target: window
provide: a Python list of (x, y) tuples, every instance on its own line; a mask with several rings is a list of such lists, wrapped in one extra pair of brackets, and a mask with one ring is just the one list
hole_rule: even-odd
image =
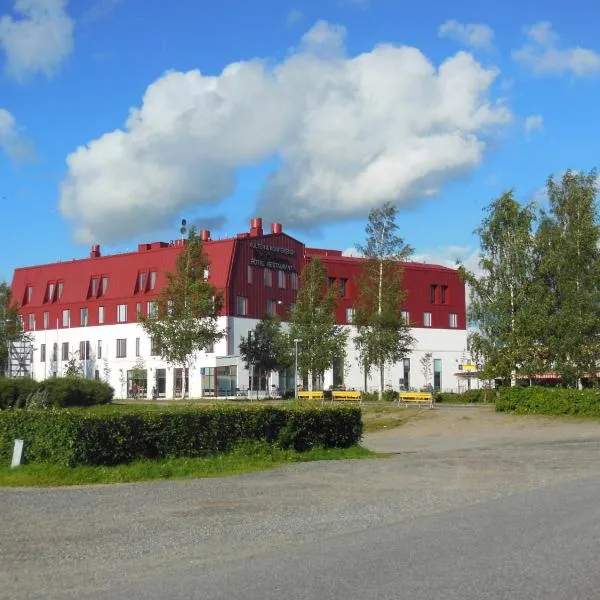
[(431, 327), (432, 325), (432, 313), (430, 312), (424, 312), (423, 315), (423, 323), (424, 327)]
[(446, 304), (447, 302), (447, 294), (448, 286), (444, 285), (442, 287), (441, 285), (440, 296), (440, 303), (442, 304)]
[(271, 287), (272, 283), (272, 272), (269, 268), (265, 268), (264, 271), (264, 285), (268, 287)]
[(146, 280), (147, 276), (146, 272), (140, 272), (138, 276), (138, 291), (143, 292), (145, 291), (146, 285)]
[(349, 325), (350, 324), (353, 322), (354, 314), (354, 308), (350, 307), (348, 308), (346, 308), (346, 321)]
[(99, 306), (98, 309), (98, 323), (100, 324), (104, 324), (105, 320), (105, 313), (104, 306)]
[(57, 362), (58, 360), (58, 344), (56, 343), (53, 344), (52, 361)]
[(80, 360), (89, 360), (91, 356), (91, 346), (89, 341), (81, 341), (79, 345), (79, 356)]
[(63, 282), (58, 282), (57, 287), (57, 293), (58, 299), (59, 301), (62, 297), (64, 285)]
[(118, 305), (117, 306), (117, 322), (122, 323), (127, 322), (127, 305), (125, 304), (120, 304)]
[(238, 296), (237, 299), (237, 314), (241, 316), (244, 316), (248, 314), (248, 302), (247, 298), (242, 296)]
[(161, 354), (159, 345), (155, 338), (151, 338), (151, 356), (160, 356)]
[(97, 277), (93, 277), (91, 281), (91, 291), (90, 295), (94, 297), (98, 295), (99, 284), (99, 280)]
[(204, 280), (206, 281), (209, 279), (210, 273), (210, 268), (209, 266), (205, 266), (204, 270), (203, 275)]
[(150, 274), (149, 284), (150, 290), (154, 290), (156, 285), (156, 273), (155, 271), (151, 271)]
[(83, 326), (87, 326), (88, 324), (88, 309), (86, 308), (81, 308), (80, 311), (80, 325)]
[(405, 391), (408, 391), (410, 388), (410, 358), (403, 358), (403, 373), (402, 386)]
[(28, 327), (31, 331), (35, 330), (36, 326), (36, 322), (35, 315), (34, 313), (30, 313), (28, 316)]
[(33, 295), (33, 286), (29, 285), (26, 288), (25, 300), (24, 304), (27, 304), (31, 303)]
[(433, 364), (434, 362), (434, 391), (440, 391), (442, 386), (442, 359), (434, 359)]
[(102, 346), (102, 342), (100, 339), (97, 343), (97, 359), (100, 360), (102, 359), (102, 350), (103, 350)]
[(290, 303), (290, 311), (292, 314), (295, 310), (296, 308), (296, 304), (295, 302), (291, 302), (293, 303)]
[(150, 317), (156, 317), (157, 313), (157, 302), (155, 301), (151, 301), (147, 302), (147, 316)]
[(55, 289), (55, 285), (52, 281), (52, 283), (48, 283), (46, 298), (47, 303), (48, 302), (52, 302), (54, 301)]
[(109, 281), (107, 276), (102, 276), (101, 281), (101, 295), (103, 296), (107, 293)]
[(267, 313), (270, 315), (275, 315), (276, 313), (276, 303), (273, 299), (268, 299), (267, 302)]
[(401, 317), (402, 319), (405, 324), (409, 324), (410, 320), (410, 318), (409, 311), (404, 310), (402, 311), (401, 312)]
[(457, 314), (455, 313), (450, 313), (449, 316), (449, 327), (452, 328), (457, 328), (458, 326), (457, 318)]
[(67, 342), (63, 342), (62, 345), (61, 357), (62, 361), (68, 361), (69, 357), (69, 343)]
[(48, 329), (49, 327), (49, 312), (44, 312), (43, 315), (43, 325), (44, 329)]
[(136, 306), (136, 317), (138, 321), (143, 317), (142, 309), (142, 305), (141, 303), (137, 303)]
[(46, 344), (41, 344), (40, 347), (40, 362), (46, 362)]
[(207, 354), (214, 353), (214, 343), (210, 343), (207, 347), (206, 345), (205, 351)]
[(297, 290), (298, 288), (298, 277), (297, 273), (293, 272), (295, 273), (291, 273), (291, 289), (293, 290)]
[(66, 309), (62, 311), (62, 326), (65, 327), (70, 327), (70, 309)]
[(346, 290), (348, 279), (342, 277), (339, 281), (339, 294), (342, 298), (346, 296)]
[(135, 343), (135, 355), (136, 357), (140, 357), (140, 339), (141, 338), (137, 337)]
[(430, 285), (430, 301), (433, 305), (434, 304), (436, 303), (437, 291), (437, 285)]
[(117, 339), (116, 342), (116, 358), (125, 358), (127, 354), (127, 340), (125, 339)]
[(248, 265), (247, 268), (247, 280), (248, 284), (252, 284), (253, 282), (253, 267), (250, 265)]
[(278, 286), (281, 290), (286, 288), (286, 275), (284, 271), (280, 270), (279, 272), (278, 270)]
[(328, 287), (328, 291), (329, 290), (335, 285), (336, 279), (333, 277), (328, 277), (327, 283)]

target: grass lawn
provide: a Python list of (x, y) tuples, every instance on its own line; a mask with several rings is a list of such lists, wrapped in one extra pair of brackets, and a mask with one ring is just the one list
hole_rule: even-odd
[(385, 429), (390, 429), (402, 426), (410, 420), (418, 418), (431, 409), (414, 407), (402, 408), (387, 404), (371, 406), (361, 407), (362, 413), (362, 419), (365, 433), (370, 433), (379, 431)]
[(388, 456), (374, 453), (357, 445), (347, 449), (324, 449), (318, 448), (302, 453), (291, 450), (283, 450), (260, 444), (253, 444), (239, 448), (230, 453), (214, 455), (203, 458), (176, 458), (153, 461), (145, 460), (112, 467), (77, 467), (71, 468), (48, 464), (37, 464), (23, 465), (13, 469), (8, 466), (0, 466), (0, 486), (37, 486), (41, 487), (75, 485), (125, 483), (155, 480), (164, 480), (215, 477), (220, 477), (267, 470), (286, 464), (312, 461), (374, 458)]

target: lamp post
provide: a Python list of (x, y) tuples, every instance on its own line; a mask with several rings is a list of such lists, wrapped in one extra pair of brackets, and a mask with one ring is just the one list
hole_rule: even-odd
[(298, 370), (298, 345), (300, 341), (300, 339), (296, 338), (295, 340), (294, 338), (295, 354), (295, 373), (294, 377), (295, 389), (295, 396), (294, 396), (297, 401), (298, 397), (298, 386), (297, 382)]

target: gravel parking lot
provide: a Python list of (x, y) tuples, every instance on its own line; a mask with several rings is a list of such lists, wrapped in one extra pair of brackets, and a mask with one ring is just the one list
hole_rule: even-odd
[[(295, 464), (269, 472), (226, 478), (179, 482), (50, 489), (0, 489), (0, 599), (152, 597), (152, 582), (193, 570), (205, 572), (215, 565), (234, 564), (268, 552), (282, 552), (291, 547), (344, 534), (504, 498), (515, 493), (600, 474), (600, 424), (596, 422), (502, 415), (486, 407), (444, 408), (427, 411), (403, 427), (367, 435), (363, 443), (371, 449), (394, 454), (386, 459)], [(150, 590), (143, 597), (134, 590)]]

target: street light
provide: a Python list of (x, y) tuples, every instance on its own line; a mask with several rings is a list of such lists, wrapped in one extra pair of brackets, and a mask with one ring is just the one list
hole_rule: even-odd
[(297, 401), (298, 398), (298, 385), (297, 381), (298, 373), (298, 344), (299, 344), (301, 340), (297, 338), (295, 340), (294, 338), (295, 352), (295, 375), (294, 379), (295, 385), (295, 396), (294, 396)]

